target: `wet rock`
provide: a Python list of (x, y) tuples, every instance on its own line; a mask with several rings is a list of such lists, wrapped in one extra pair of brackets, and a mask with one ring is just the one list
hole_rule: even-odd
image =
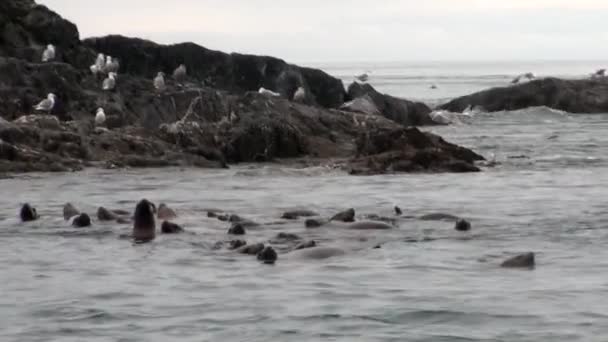
[(266, 247), (257, 254), (257, 259), (261, 261), (266, 264), (274, 264), (276, 261), (278, 257), (277, 253), (272, 247), (268, 246), (269, 247)]
[(530, 253), (521, 254), (506, 260), (501, 265), (501, 267), (508, 268), (535, 268), (535, 254), (530, 252)]
[(261, 252), (264, 248), (265, 247), (263, 243), (255, 243), (257, 244), (247, 245), (243, 246), (237, 249), (237, 253), (238, 252), (242, 254), (256, 255)]
[(383, 222), (375, 221), (361, 221), (359, 222), (353, 223), (348, 226), (348, 229), (359, 230), (387, 230), (395, 228), (391, 225), (387, 224)]
[(168, 220), (173, 219), (177, 217), (177, 215), (174, 210), (167, 206), (165, 203), (161, 203), (158, 208), (157, 211), (157, 218), (161, 220)]
[(305, 222), (305, 227), (308, 228), (318, 228), (328, 223), (328, 221), (323, 219), (307, 219)]
[(347, 108), (362, 112), (369, 115), (376, 115), (379, 113), (388, 119), (406, 126), (437, 125), (430, 116), (431, 110), (428, 106), (423, 103), (409, 101), (382, 94), (378, 92), (369, 84), (365, 84), (354, 82), (348, 87), (348, 98), (356, 100), (347, 104)]
[(460, 231), (470, 231), (471, 229), (471, 223), (464, 219), (461, 219), (457, 221), (455, 225), (455, 230)]
[(71, 218), (80, 214), (79, 210), (76, 209), (74, 205), (70, 203), (66, 203), (63, 208), (63, 214), (64, 220), (68, 221)]
[(281, 218), (286, 219), (292, 220), (296, 220), (302, 217), (308, 217), (319, 216), (316, 212), (308, 210), (296, 210), (292, 211), (289, 211), (284, 213)]
[(185, 229), (179, 225), (168, 221), (164, 221), (161, 226), (161, 233), (166, 234), (175, 234), (182, 233), (186, 230)]
[(20, 211), (20, 218), (22, 222), (29, 222), (37, 220), (39, 217), (35, 208), (30, 205), (29, 203), (25, 203), (22, 207)]
[(83, 213), (73, 218), (72, 222), (72, 226), (78, 228), (82, 228), (91, 226), (91, 218), (85, 213)]
[(228, 234), (233, 235), (245, 235), (246, 233), (245, 227), (240, 223), (235, 223), (229, 228), (228, 233)]
[(333, 216), (330, 220), (331, 221), (350, 222), (354, 222), (355, 220), (355, 210), (352, 208), (345, 211), (339, 213)]
[(474, 94), (457, 98), (439, 107), (452, 112), (462, 112), (468, 107), (481, 107), (490, 112), (503, 111), (510, 111), (534, 107), (543, 106), (572, 113), (608, 113), (608, 78), (587, 79), (579, 80), (567, 80), (555, 78), (544, 78), (513, 86), (500, 87), (482, 91)]
[(432, 213), (430, 214), (426, 214), (419, 217), (419, 220), (426, 221), (452, 221), (457, 222), (460, 218), (456, 216), (450, 214), (440, 213)]
[(295, 246), (294, 250), (299, 250), (303, 249), (312, 248), (317, 246), (317, 244), (315, 240), (310, 240), (302, 242)]
[(233, 240), (229, 242), (230, 247), (228, 247), (232, 250), (238, 249), (248, 244), (247, 243), (247, 242), (243, 240)]

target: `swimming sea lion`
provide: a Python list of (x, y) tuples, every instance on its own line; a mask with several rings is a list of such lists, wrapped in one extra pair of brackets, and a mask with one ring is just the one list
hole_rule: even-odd
[(348, 226), (348, 229), (359, 230), (388, 230), (393, 228), (394, 227), (386, 223), (378, 221), (361, 221), (359, 222), (353, 223)]
[(318, 228), (326, 224), (327, 222), (327, 220), (321, 219), (307, 219), (305, 222), (305, 227), (308, 228)]
[(351, 208), (343, 212), (341, 212), (333, 216), (330, 220), (331, 221), (351, 222), (355, 222), (355, 210)]
[(535, 254), (530, 252), (530, 253), (521, 254), (511, 258), (505, 261), (501, 264), (501, 267), (508, 268), (535, 268)]
[(312, 248), (317, 246), (317, 244), (315, 240), (308, 240), (310, 241), (306, 241), (299, 244), (293, 249), (295, 250), (299, 250), (303, 249)]
[(74, 205), (70, 203), (66, 203), (63, 208), (63, 215), (65, 220), (67, 221), (71, 219), (71, 218), (80, 214), (80, 212), (76, 209)]
[(396, 216), (401, 216), (403, 213), (401, 209), (402, 208), (400, 208), (397, 206), (395, 206), (394, 209)]
[(72, 221), (72, 226), (75, 227), (80, 228), (87, 227), (91, 226), (91, 220), (89, 216), (85, 213), (82, 213), (82, 214), (75, 216), (73, 220)]
[(168, 220), (173, 219), (177, 217), (177, 215), (174, 210), (168, 207), (165, 203), (161, 203), (158, 207), (157, 218), (160, 220)]
[(461, 219), (457, 221), (455, 225), (455, 230), (460, 231), (467, 231), (471, 230), (471, 224), (467, 220)]
[(308, 259), (321, 260), (344, 255), (347, 253), (342, 249), (334, 247), (313, 247), (315, 248), (310, 248), (298, 250), (292, 252), (288, 254), (290, 258), (304, 259)]
[(440, 213), (430, 213), (432, 214), (427, 214), (420, 217), (419, 218), (420, 220), (427, 221), (453, 221), (455, 222), (459, 220), (459, 217), (450, 214)]
[(161, 226), (161, 233), (166, 234), (176, 234), (181, 233), (185, 231), (184, 228), (174, 223), (168, 221), (164, 221)]
[(310, 217), (317, 216), (319, 215), (315, 212), (308, 210), (292, 210), (294, 211), (289, 211), (284, 213), (281, 218), (291, 220), (296, 220), (301, 217)]
[(22, 207), (20, 211), (20, 218), (22, 222), (29, 222), (37, 220), (39, 217), (35, 208), (30, 205), (29, 203), (25, 203)]
[(264, 249), (265, 245), (262, 243), (256, 243), (258, 244), (246, 245), (241, 247), (237, 249), (237, 253), (238, 252), (242, 254), (256, 255), (261, 251)]
[(235, 223), (229, 228), (228, 233), (230, 235), (245, 235), (246, 233), (246, 231), (243, 225), (239, 223)]
[(137, 205), (135, 209), (133, 231), (133, 236), (134, 240), (139, 241), (145, 242), (150, 241), (154, 239), (156, 234), (155, 225), (155, 214), (156, 208), (153, 203), (150, 202), (146, 199), (142, 199)]
[(230, 245), (229, 249), (233, 249), (232, 250), (240, 248), (248, 244), (247, 243), (247, 242), (243, 240), (233, 240), (229, 242)]
[(272, 247), (268, 246), (269, 247), (266, 247), (257, 254), (257, 259), (261, 261), (266, 264), (273, 264), (277, 261), (278, 256), (276, 252)]

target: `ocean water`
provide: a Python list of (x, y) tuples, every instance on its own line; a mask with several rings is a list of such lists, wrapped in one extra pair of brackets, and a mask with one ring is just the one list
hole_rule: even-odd
[[(605, 341), (608, 334), (608, 277), (608, 206), (605, 195), (608, 182), (608, 115), (573, 115), (545, 108), (533, 108), (515, 112), (479, 113), (465, 123), (430, 129), (448, 140), (470, 147), (498, 164), (475, 174), (412, 174), (388, 176), (355, 177), (324, 167), (300, 169), (274, 165), (241, 165), (227, 170), (165, 169), (114, 171), (92, 169), (70, 174), (28, 174), (0, 180), (0, 289), (0, 341), (415, 341), (442, 342)], [(92, 215), (98, 206), (131, 209), (141, 197), (173, 206), (189, 234), (158, 237), (154, 242), (138, 246), (118, 237), (130, 230), (127, 225), (95, 223), (91, 229), (71, 229), (62, 217), (62, 205), (69, 201)], [(207, 217), (207, 208), (220, 208), (264, 224), (247, 232), (246, 241), (263, 243), (282, 231), (317, 240), (320, 245), (342, 247), (347, 254), (323, 261), (303, 260), (281, 253), (275, 266), (261, 264), (252, 257), (212, 248), (215, 242), (226, 239), (227, 224)], [(402, 219), (395, 230), (383, 232), (350, 231), (338, 225), (307, 231), (302, 221), (280, 222), (281, 212), (296, 208), (312, 209), (325, 216), (353, 206), (359, 216), (373, 213), (390, 216), (396, 204), (409, 216), (440, 212), (467, 217), (474, 227), (470, 233), (456, 233), (452, 223)], [(498, 267), (505, 258), (527, 251), (536, 252), (537, 266), (534, 270), (509, 270)], [(15, 216), (22, 202), (33, 203), (43, 218), (31, 224), (20, 224)], [(408, 94), (430, 82), (405, 79), (401, 86), (392, 83), (396, 94)], [(474, 86), (465, 81), (453, 86), (463, 92)], [(479, 75), (502, 74), (506, 71), (480, 69)], [(444, 67), (439, 67), (428, 74), (440, 75)]]

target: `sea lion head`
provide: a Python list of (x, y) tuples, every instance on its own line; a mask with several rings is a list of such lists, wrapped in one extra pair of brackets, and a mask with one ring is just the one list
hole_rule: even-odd
[(80, 213), (78, 209), (72, 204), (68, 202), (68, 203), (65, 204), (63, 208), (63, 214), (64, 218), (66, 221), (70, 219), (75, 216), (79, 215)]
[(156, 229), (155, 228), (155, 215), (156, 209), (155, 205), (146, 199), (142, 199), (136, 206), (134, 215), (133, 238), (138, 241), (149, 241), (155, 238)]
[(20, 211), (20, 217), (23, 223), (24, 222), (28, 222), (37, 220), (39, 217), (37, 213), (35, 208), (30, 205), (29, 203), (25, 203), (22, 207)]
[(160, 203), (158, 207), (157, 213), (157, 217), (162, 220), (167, 220), (172, 219), (177, 217), (177, 216), (174, 210), (173, 210), (164, 203)]

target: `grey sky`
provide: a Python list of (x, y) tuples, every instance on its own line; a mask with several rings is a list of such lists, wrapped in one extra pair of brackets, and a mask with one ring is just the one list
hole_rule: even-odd
[(164, 43), (192, 41), (209, 48), (225, 51), (272, 55), (296, 62), (353, 61), (445, 60), (574, 59), (596, 60), (608, 58), (608, 0), (318, 0), (104, 0), (38, 0), (77, 24), (83, 37), (95, 36), (114, 33), (145, 38)]

